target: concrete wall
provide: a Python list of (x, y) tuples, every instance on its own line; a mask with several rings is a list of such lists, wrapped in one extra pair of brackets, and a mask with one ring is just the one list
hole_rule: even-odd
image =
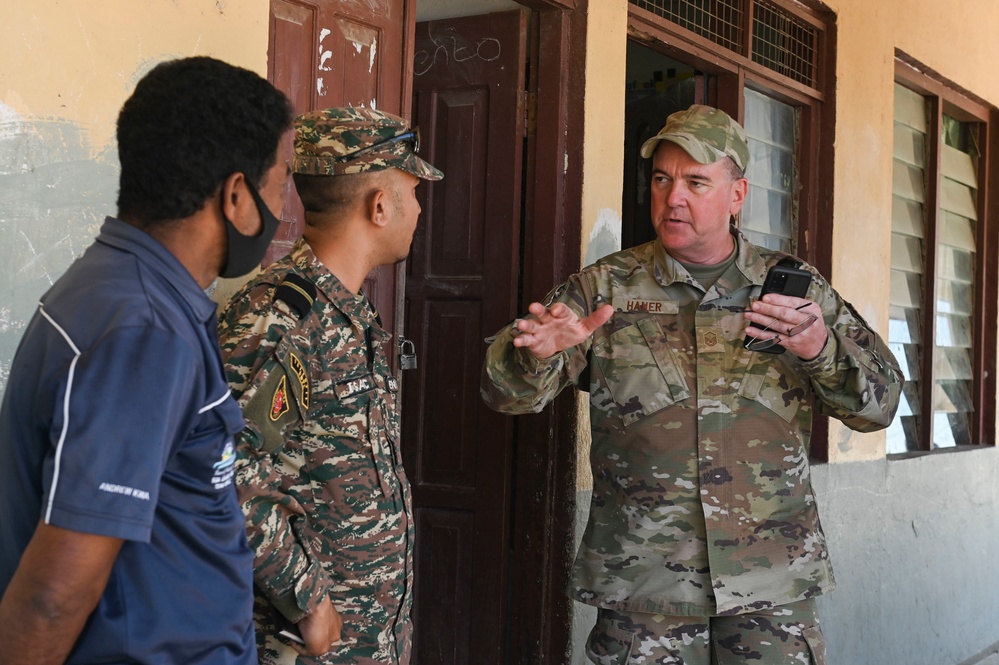
[[(884, 433), (858, 434), (833, 421), (830, 428), (830, 463), (813, 467), (814, 483), (839, 585), (838, 590), (820, 601), (831, 665), (943, 665), (959, 663), (999, 642), (999, 581), (992, 555), (999, 545), (999, 493), (996, 482), (999, 454), (995, 448), (887, 461)], [(894, 60), (896, 48), (992, 104), (999, 105), (999, 79), (994, 74), (994, 63), (999, 61), (999, 43), (994, 36), (999, 20), (999, 3), (989, 0), (943, 3), (938, 0), (827, 0), (826, 6), (837, 15), (836, 104), (832, 282), (877, 330), (885, 331), (888, 316)], [(583, 257), (586, 263), (607, 253), (606, 238), (620, 233), (621, 182), (613, 165), (623, 161), (623, 97), (610, 92), (625, 90), (625, 60), (622, 27), (627, 21), (627, 0), (590, 0), (584, 164)], [(593, 609), (576, 604), (572, 663), (582, 663), (581, 646), (592, 623)], [(583, 523), (590, 490), (589, 475), (581, 468), (578, 490), (579, 524)], [(586, 443), (579, 458), (585, 467)]]
[(0, 3), (0, 393), (4, 389), (15, 348), (40, 296), (94, 238), (105, 216), (115, 213), (119, 170), (113, 129), (118, 110), (141, 76), (162, 60), (191, 55), (211, 55), (266, 75), (268, 2), (230, 2), (226, 0), (104, 0), (100, 2), (17, 1)]
[(829, 645), (829, 665), (943, 665), (959, 663), (999, 641), (999, 581), (996, 577), (995, 557), (999, 544), (999, 450), (992, 448), (898, 460), (829, 464), (813, 467), (813, 481), (838, 585), (835, 592), (819, 600), (820, 616)]

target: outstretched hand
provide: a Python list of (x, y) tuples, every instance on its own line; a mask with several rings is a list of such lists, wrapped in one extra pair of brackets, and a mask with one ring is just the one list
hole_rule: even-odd
[(582, 320), (564, 303), (556, 303), (548, 308), (537, 302), (533, 302), (528, 309), (535, 319), (519, 319), (514, 325), (520, 332), (513, 340), (514, 346), (525, 348), (538, 359), (548, 358), (585, 340), (599, 327), (606, 323), (612, 316), (614, 309), (611, 305), (604, 305)]

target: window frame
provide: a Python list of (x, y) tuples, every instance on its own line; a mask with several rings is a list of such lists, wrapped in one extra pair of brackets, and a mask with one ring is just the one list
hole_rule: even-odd
[[(920, 344), (922, 349), (920, 411), (916, 450), (887, 455), (890, 460), (995, 445), (997, 342), (997, 313), (999, 309), (999, 279), (997, 271), (999, 252), (999, 234), (991, 226), (999, 216), (999, 198), (991, 193), (999, 191), (999, 170), (991, 165), (999, 153), (998, 112), (972, 93), (961, 89), (896, 49), (894, 82), (922, 96), (926, 100), (928, 109), (926, 202), (924, 206), (924, 269), (922, 285), (923, 310)], [(944, 114), (963, 122), (979, 124), (981, 154), (978, 160), (978, 182), (976, 208), (980, 219), (975, 229), (975, 251), (972, 339), (973, 346), (972, 369), (972, 397), (974, 412), (971, 422), (972, 444), (933, 449), (934, 348), (937, 337), (936, 292), (938, 285), (938, 238), (941, 221), (940, 202), (943, 175), (940, 162), (943, 149), (942, 127)]]

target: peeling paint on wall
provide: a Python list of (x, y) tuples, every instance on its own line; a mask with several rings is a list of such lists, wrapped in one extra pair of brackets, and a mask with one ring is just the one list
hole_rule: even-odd
[(325, 38), (331, 34), (331, 30), (324, 28), (320, 31), (319, 42), (319, 65), (318, 67), (320, 71), (332, 71), (332, 67), (326, 63), (331, 59), (333, 55), (332, 50), (324, 49), (322, 44)]
[(604, 208), (599, 211), (597, 220), (590, 234), (583, 265), (588, 265), (605, 256), (621, 249), (621, 235), (622, 223), (617, 211), (608, 208)]
[(114, 145), (95, 155), (81, 126), (58, 118), (39, 119), (22, 117), (0, 102), (0, 239), (0, 339), (0, 392), (5, 387), (12, 359), (20, 338), (42, 295), (78, 256), (90, 245), (106, 215), (114, 214), (119, 170)]

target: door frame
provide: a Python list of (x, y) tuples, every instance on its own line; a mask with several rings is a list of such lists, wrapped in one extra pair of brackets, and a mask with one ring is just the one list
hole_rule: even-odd
[[(566, 159), (566, 155), (582, 155), (584, 72), (577, 64), (585, 61), (587, 0), (518, 0), (519, 4), (534, 10), (529, 16), (529, 42), (528, 97), (536, 100), (533, 120), (529, 117), (525, 155), (523, 287), (519, 311), (581, 268), (582, 159)], [(541, 413), (515, 417), (513, 524), (513, 570), (510, 594), (508, 663), (562, 665), (571, 647), (571, 602), (566, 593), (574, 553), (571, 546), (576, 514), (576, 473), (579, 413), (574, 391), (566, 391)], [(415, 38), (415, 20), (408, 21), (404, 42), (407, 46), (402, 99), (412, 99), (414, 65), (411, 51)], [(405, 266), (398, 266), (397, 283), (405, 285)], [(396, 327), (402, 326), (403, 314), (398, 311)]]
[[(581, 267), (581, 243), (584, 68), (575, 65), (585, 61), (587, 0), (521, 0), (521, 4), (533, 8), (527, 93), (534, 97), (535, 119), (528, 122), (522, 300), (521, 311)], [(576, 512), (579, 407), (574, 390), (564, 392), (542, 413), (517, 417), (515, 426), (514, 565), (508, 662), (518, 664), (565, 663), (571, 646), (571, 602), (566, 593), (574, 554), (572, 546)]]

